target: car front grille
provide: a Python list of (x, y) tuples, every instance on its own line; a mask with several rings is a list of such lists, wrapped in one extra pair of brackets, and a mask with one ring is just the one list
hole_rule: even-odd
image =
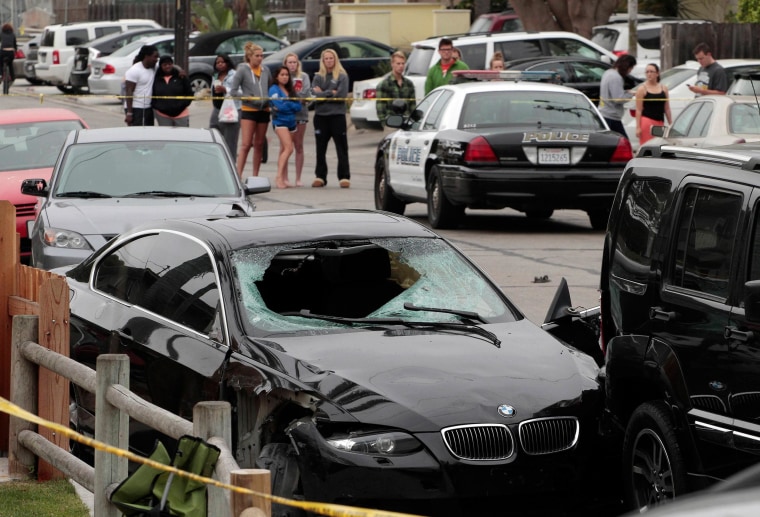
[(527, 454), (533, 455), (550, 454), (570, 449), (577, 443), (579, 432), (579, 424), (576, 417), (551, 417), (529, 420), (521, 422), (518, 429), (520, 445)]
[(744, 420), (753, 421), (757, 420), (760, 415), (760, 392), (744, 392), (731, 395), (729, 399), (732, 411), (734, 417)]
[(441, 431), (446, 446), (453, 455), (460, 459), (480, 461), (501, 460), (509, 458), (514, 453), (514, 442), (510, 431), (505, 425), (497, 424), (479, 424), (471, 425), (457, 426), (446, 428)]
[(720, 398), (714, 395), (695, 395), (690, 398), (694, 407), (700, 409), (716, 413), (727, 414), (726, 406)]

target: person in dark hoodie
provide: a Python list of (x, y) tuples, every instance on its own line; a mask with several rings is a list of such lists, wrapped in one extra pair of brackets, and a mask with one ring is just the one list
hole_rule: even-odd
[(15, 80), (15, 76), (13, 68), (13, 63), (16, 52), (18, 48), (13, 26), (9, 23), (5, 23), (0, 30), (0, 54), (3, 66), (7, 64), (11, 82)]
[(159, 126), (189, 127), (189, 107), (194, 94), (189, 80), (186, 74), (181, 74), (179, 69), (175, 67), (172, 56), (162, 56), (159, 61), (159, 65), (153, 85), (152, 104), (156, 120)]

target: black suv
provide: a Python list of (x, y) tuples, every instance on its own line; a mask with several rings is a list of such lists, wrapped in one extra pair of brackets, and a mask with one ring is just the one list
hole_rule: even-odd
[(621, 431), (624, 493), (629, 505), (643, 510), (724, 478), (760, 460), (760, 144), (741, 144), (711, 149), (689, 149), (664, 146), (629, 162), (618, 186), (605, 237), (601, 281), (601, 343), (605, 353), (606, 379), (606, 410), (611, 429)]

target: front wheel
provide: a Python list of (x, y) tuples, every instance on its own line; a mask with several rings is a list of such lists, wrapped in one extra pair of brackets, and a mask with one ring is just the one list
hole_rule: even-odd
[(441, 173), (437, 166), (433, 166), (430, 173), (427, 196), (427, 209), (429, 222), (433, 228), (440, 229), (454, 228), (459, 225), (464, 215), (465, 206), (452, 204), (447, 198), (443, 189), (442, 182)]
[[(295, 448), (289, 443), (270, 443), (263, 447), (256, 463), (257, 467), (269, 470), (271, 477), (271, 494), (290, 499), (303, 500), (299, 468), (297, 462)], [(302, 509), (280, 504), (273, 504), (271, 516), (276, 517), (302, 517), (306, 515)]]
[(405, 203), (396, 197), (391, 186), (389, 184), (389, 175), (384, 157), (382, 155), (376, 160), (375, 171), (375, 182), (374, 187), (375, 209), (382, 210), (403, 215), (406, 207)]
[(643, 404), (634, 411), (626, 430), (623, 448), (623, 479), (625, 500), (631, 509), (637, 509), (642, 512), (674, 499), (686, 492), (686, 464), (667, 406), (661, 402)]
[(211, 85), (211, 80), (206, 75), (196, 74), (190, 77), (190, 82), (193, 92), (197, 92), (196, 93), (205, 89), (210, 89)]

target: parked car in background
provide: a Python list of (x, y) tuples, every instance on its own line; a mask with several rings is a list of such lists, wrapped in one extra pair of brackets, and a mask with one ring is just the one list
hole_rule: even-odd
[(123, 33), (110, 34), (91, 41), (84, 46), (75, 47), (74, 54), (74, 62), (70, 77), (70, 84), (76, 89), (88, 88), (88, 78), (91, 72), (91, 64), (94, 59), (110, 55), (115, 51), (134, 41), (140, 40), (148, 37), (166, 34), (174, 34), (174, 29), (160, 28), (148, 28), (131, 30)]
[(31, 245), (27, 230), (27, 222), (34, 221), (36, 214), (37, 197), (22, 194), (20, 188), (23, 181), (30, 178), (41, 178), (49, 181), (53, 167), (69, 131), (88, 127), (84, 120), (68, 109), (46, 107), (25, 109), (0, 109), (0, 198), (10, 201), (16, 208), (16, 230), (20, 235), (20, 254), (23, 261), (28, 263), (31, 252)]
[(196, 216), (250, 215), (255, 207), (246, 195), (269, 191), (268, 178), (249, 178), (245, 188), (241, 183), (224, 140), (218, 131), (198, 128), (152, 127), (125, 127), (72, 131), (66, 140), (49, 182), (42, 177), (25, 180), (21, 187), (22, 193), (42, 198), (39, 214), (30, 233), (33, 266), (48, 269), (78, 263), (117, 235), (149, 219)]
[(742, 73), (738, 74), (734, 74), (734, 80), (726, 92), (726, 95), (743, 95), (748, 96), (750, 95), (756, 98), (760, 98), (760, 66), (757, 69), (751, 72)]
[(159, 55), (174, 55), (174, 34), (165, 34), (133, 41), (110, 55), (93, 60), (91, 64), (91, 73), (88, 79), (88, 89), (90, 93), (98, 95), (110, 95), (115, 96), (122, 95), (122, 85), (126, 71), (131, 67), (142, 46), (147, 45), (155, 45), (158, 49)]
[(390, 64), (390, 56), (396, 49), (380, 42), (359, 36), (327, 36), (304, 39), (274, 53), (264, 59), (263, 64), (269, 67), (273, 73), (283, 62), (285, 55), (291, 52), (297, 54), (301, 62), (303, 71), (311, 77), (319, 70), (321, 52), (329, 48), (335, 50), (349, 78), (349, 90), (352, 90), (353, 82), (380, 76), (389, 70)]
[(24, 71), (23, 76), (29, 84), (36, 85), (43, 84), (43, 81), (39, 80), (36, 76), (35, 66), (37, 62), (39, 44), (41, 40), (42, 34), (37, 34), (30, 40), (24, 44), (24, 51), (25, 57), (21, 62)]
[(692, 100), (673, 122), (672, 126), (656, 126), (652, 128), (653, 138), (639, 148), (638, 156), (650, 154), (661, 145), (675, 145), (685, 147), (712, 147), (760, 140), (760, 117), (758, 101), (755, 97), (745, 96), (713, 95), (705, 95)]
[[(130, 356), (130, 388), (149, 401), (188, 420), (197, 401), (218, 399), (233, 407), (232, 453), (242, 468), (269, 468), (273, 493), (281, 497), (432, 515), (501, 515), (507, 498), (510, 512), (552, 515), (578, 511), (596, 494), (605, 492), (608, 479), (597, 444), (602, 392), (595, 361), (579, 350), (562, 344), (527, 320), (499, 288), (449, 242), (417, 222), (396, 215), (365, 210), (296, 210), (255, 213), (251, 216), (152, 221), (123, 234), (65, 274), (71, 294), (71, 358), (94, 368), (98, 357), (116, 347)], [(87, 415), (94, 411), (93, 397), (75, 396), (71, 415)], [(135, 436), (135, 427), (128, 443), (149, 453), (156, 436)], [(292, 515), (293, 508), (272, 504), (272, 516)], [(83, 417), (71, 425), (88, 435), (94, 430)]]
[[(690, 60), (685, 63), (674, 67), (661, 73), (661, 83), (667, 87), (669, 91), (671, 112), (674, 120), (691, 100), (695, 98), (695, 94), (689, 90), (688, 85), (695, 83), (699, 64), (695, 61)], [(744, 59), (722, 59), (717, 61), (726, 69), (729, 81), (729, 89), (736, 75), (760, 70), (760, 60)], [(635, 100), (631, 100), (626, 105), (622, 120), (634, 151), (639, 148), (639, 142), (635, 132), (636, 127), (635, 116)]]
[(14, 75), (16, 79), (22, 79), (26, 78), (26, 72), (25, 70), (26, 60), (32, 48), (37, 49), (42, 34), (36, 34), (31, 38), (19, 43), (18, 48), (15, 54), (13, 63)]
[(477, 33), (519, 32), (524, 30), (522, 23), (518, 15), (512, 10), (508, 10), (500, 13), (488, 13), (478, 16), (469, 28), (468, 33), (472, 34)]
[(409, 120), (397, 115), (389, 117), (387, 125), (398, 129), (384, 137), (377, 148), (375, 180), (375, 208), (403, 214), (407, 203), (426, 202), (429, 222), (433, 228), (450, 228), (458, 226), (465, 216), (465, 209), (501, 209), (509, 207), (525, 213), (528, 217), (544, 219), (551, 217), (555, 209), (578, 209), (587, 211), (592, 228), (600, 230), (605, 227), (617, 184), (625, 165), (633, 156), (627, 140), (609, 129), (593, 103), (579, 91), (565, 86), (527, 81), (490, 81), (443, 85), (429, 93), (417, 106), (418, 111)]
[(59, 24), (47, 26), (44, 30), (38, 51), (38, 60), (35, 66), (36, 77), (45, 82), (57, 86), (63, 93), (76, 93), (80, 90), (72, 88), (70, 81), (70, 77), (73, 66), (74, 48), (104, 35), (142, 28), (161, 28), (159, 24), (153, 20), (129, 19), (112, 21), (85, 22), (69, 24)]

